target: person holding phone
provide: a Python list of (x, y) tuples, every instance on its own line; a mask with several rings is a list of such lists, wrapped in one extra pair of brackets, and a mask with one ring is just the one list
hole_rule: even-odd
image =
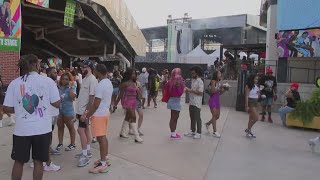
[(69, 130), (71, 143), (65, 149), (65, 151), (72, 151), (76, 149), (75, 140), (76, 133), (75, 130), (73, 120), (75, 116), (75, 114), (73, 102), (75, 100), (76, 96), (76, 85), (75, 85), (71, 74), (70, 73), (66, 73), (61, 76), (59, 83), (59, 91), (61, 99), (60, 112), (60, 113), (57, 124), (58, 126), (58, 135), (59, 143), (56, 149), (56, 150), (60, 152), (63, 145), (64, 129), (65, 125), (67, 126), (68, 130)]
[(283, 126), (286, 126), (286, 114), (292, 112), (296, 107), (297, 102), (301, 100), (300, 95), (298, 91), (299, 87), (299, 84), (297, 83), (292, 83), (290, 87), (287, 91), (285, 97), (286, 95), (287, 105), (280, 108), (279, 111)]

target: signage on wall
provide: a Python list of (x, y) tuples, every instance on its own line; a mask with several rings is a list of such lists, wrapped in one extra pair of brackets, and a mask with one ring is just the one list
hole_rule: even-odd
[(3, 51), (20, 51), (21, 31), (21, 13), (20, 0), (0, 0), (0, 10), (1, 8), (0, 15), (0, 50)]
[(308, 30), (284, 31), (282, 31), (278, 34), (277, 38), (278, 50), (278, 54), (280, 58), (297, 57), (320, 57), (320, 29), (310, 29)]
[(49, 0), (26, 0), (27, 2), (43, 7), (48, 8), (49, 6)]
[(64, 25), (68, 27), (74, 27), (74, 19), (76, 8), (76, 1), (74, 0), (67, 0), (65, 10), (64, 21)]

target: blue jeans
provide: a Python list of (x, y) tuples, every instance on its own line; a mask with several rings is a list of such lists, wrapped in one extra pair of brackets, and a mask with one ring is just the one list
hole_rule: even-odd
[(287, 106), (283, 106), (285, 107), (281, 107), (279, 110), (280, 115), (282, 122), (283, 126), (286, 126), (286, 114), (291, 112), (295, 109)]

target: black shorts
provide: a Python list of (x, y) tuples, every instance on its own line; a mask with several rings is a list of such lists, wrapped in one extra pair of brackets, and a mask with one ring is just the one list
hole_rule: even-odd
[(26, 163), (29, 161), (30, 157), (30, 151), (32, 147), (32, 159), (35, 160), (42, 162), (47, 162), (49, 159), (49, 148), (52, 136), (52, 132), (45, 134), (41, 135), (29, 136), (19, 136), (13, 135), (13, 147), (11, 157), (14, 160)]
[(76, 117), (79, 121), (79, 123), (78, 127), (83, 128), (87, 128), (88, 127), (87, 123), (83, 122), (80, 121), (80, 119), (82, 115), (77, 114)]

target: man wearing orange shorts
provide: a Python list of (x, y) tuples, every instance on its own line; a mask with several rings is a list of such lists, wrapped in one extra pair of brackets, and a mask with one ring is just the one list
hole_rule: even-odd
[(108, 172), (108, 165), (107, 161), (108, 149), (108, 141), (106, 135), (108, 126), (109, 114), (110, 114), (109, 110), (111, 102), (113, 91), (113, 87), (111, 82), (107, 76), (107, 70), (106, 65), (100, 64), (96, 66), (95, 75), (98, 79), (99, 83), (95, 91), (95, 98), (93, 104), (90, 109), (83, 114), (80, 120), (83, 122), (91, 120), (91, 124), (92, 132), (93, 136), (97, 137), (99, 143), (100, 149), (100, 159), (94, 163), (95, 167), (89, 170), (90, 173), (104, 173)]

